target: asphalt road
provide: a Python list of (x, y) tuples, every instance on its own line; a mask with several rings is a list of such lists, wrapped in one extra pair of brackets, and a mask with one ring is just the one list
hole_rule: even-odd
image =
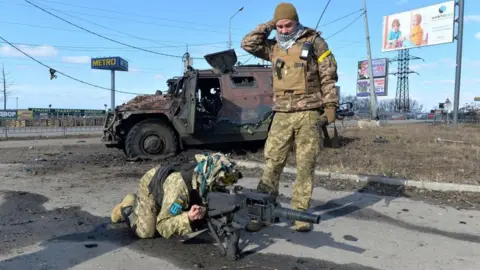
[[(0, 147), (5, 149), (0, 154), (0, 177), (2, 184), (0, 191), (0, 229), (2, 240), (0, 247), (0, 269), (139, 269), (143, 268), (176, 269), (420, 269), (480, 269), (478, 259), (480, 255), (480, 212), (476, 210), (462, 210), (448, 206), (438, 206), (425, 201), (399, 197), (382, 196), (345, 190), (337, 191), (315, 186), (311, 211), (322, 216), (322, 222), (310, 233), (297, 233), (286, 221), (252, 234), (245, 234), (242, 243), (246, 257), (237, 262), (231, 262), (218, 255), (211, 239), (206, 234), (194, 235), (188, 239), (181, 238), (144, 240), (138, 240), (126, 231), (124, 224), (113, 225), (109, 223), (110, 210), (129, 192), (136, 191), (138, 179), (150, 168), (158, 163), (135, 163), (122, 161), (120, 151), (115, 152), (97, 147), (94, 139), (26, 141), (20, 148), (13, 142), (1, 142)], [(280, 184), (281, 200), (283, 206), (289, 207), (292, 183), (286, 180)], [(252, 188), (258, 183), (258, 177), (245, 177), (239, 184)]]

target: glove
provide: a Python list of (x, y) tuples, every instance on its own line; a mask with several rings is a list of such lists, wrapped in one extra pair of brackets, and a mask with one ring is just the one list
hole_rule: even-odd
[(336, 119), (336, 107), (334, 106), (326, 106), (326, 108), (324, 110), (324, 114), (322, 114), (322, 117), (326, 123), (326, 124), (330, 124), (334, 122)]
[(276, 20), (272, 19), (266, 23), (271, 29), (276, 29)]

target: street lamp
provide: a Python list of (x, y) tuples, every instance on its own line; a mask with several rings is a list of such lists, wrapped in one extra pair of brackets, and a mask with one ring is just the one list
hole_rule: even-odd
[(236, 15), (241, 11), (242, 11), (244, 7), (241, 7), (237, 12), (230, 17), (229, 22), (229, 35), (228, 48), (231, 49), (231, 23), (232, 18)]

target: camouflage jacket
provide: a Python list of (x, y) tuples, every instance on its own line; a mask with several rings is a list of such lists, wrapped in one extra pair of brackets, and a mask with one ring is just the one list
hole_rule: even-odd
[[(302, 42), (316, 35), (313, 41), (313, 52), (315, 57), (310, 57), (307, 63), (307, 70), (306, 74), (307, 86), (306, 93), (302, 94), (282, 95), (274, 95), (273, 100), (274, 100), (273, 111), (289, 112), (321, 108), (328, 104), (338, 106), (338, 95), (334, 84), (338, 81), (337, 68), (337, 64), (333, 55), (330, 51), (327, 44), (320, 34), (313, 29), (306, 27), (296, 42)], [(243, 49), (257, 57), (272, 62), (274, 49), (276, 45), (276, 40), (267, 38), (274, 28), (273, 24), (269, 23), (262, 23), (244, 37), (241, 44)]]
[[(156, 229), (161, 236), (167, 239), (174, 235), (179, 236), (183, 236), (202, 228), (203, 226), (202, 221), (197, 221), (193, 222), (188, 219), (188, 211), (192, 204), (197, 203), (190, 189), (187, 185), (180, 172), (174, 172), (169, 174), (163, 183), (163, 198), (161, 202), (157, 202), (156, 206), (150, 205), (150, 207), (158, 209), (160, 208), (156, 218)], [(140, 181), (140, 188), (145, 194), (150, 194), (149, 185), (158, 168), (156, 167), (150, 170), (144, 175)]]

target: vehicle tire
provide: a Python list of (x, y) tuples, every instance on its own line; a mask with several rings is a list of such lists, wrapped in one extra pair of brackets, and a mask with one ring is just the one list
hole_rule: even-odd
[(135, 124), (128, 133), (125, 143), (125, 154), (130, 159), (149, 159), (166, 157), (175, 154), (178, 148), (177, 137), (173, 130), (170, 127), (160, 120), (156, 119), (147, 119)]

